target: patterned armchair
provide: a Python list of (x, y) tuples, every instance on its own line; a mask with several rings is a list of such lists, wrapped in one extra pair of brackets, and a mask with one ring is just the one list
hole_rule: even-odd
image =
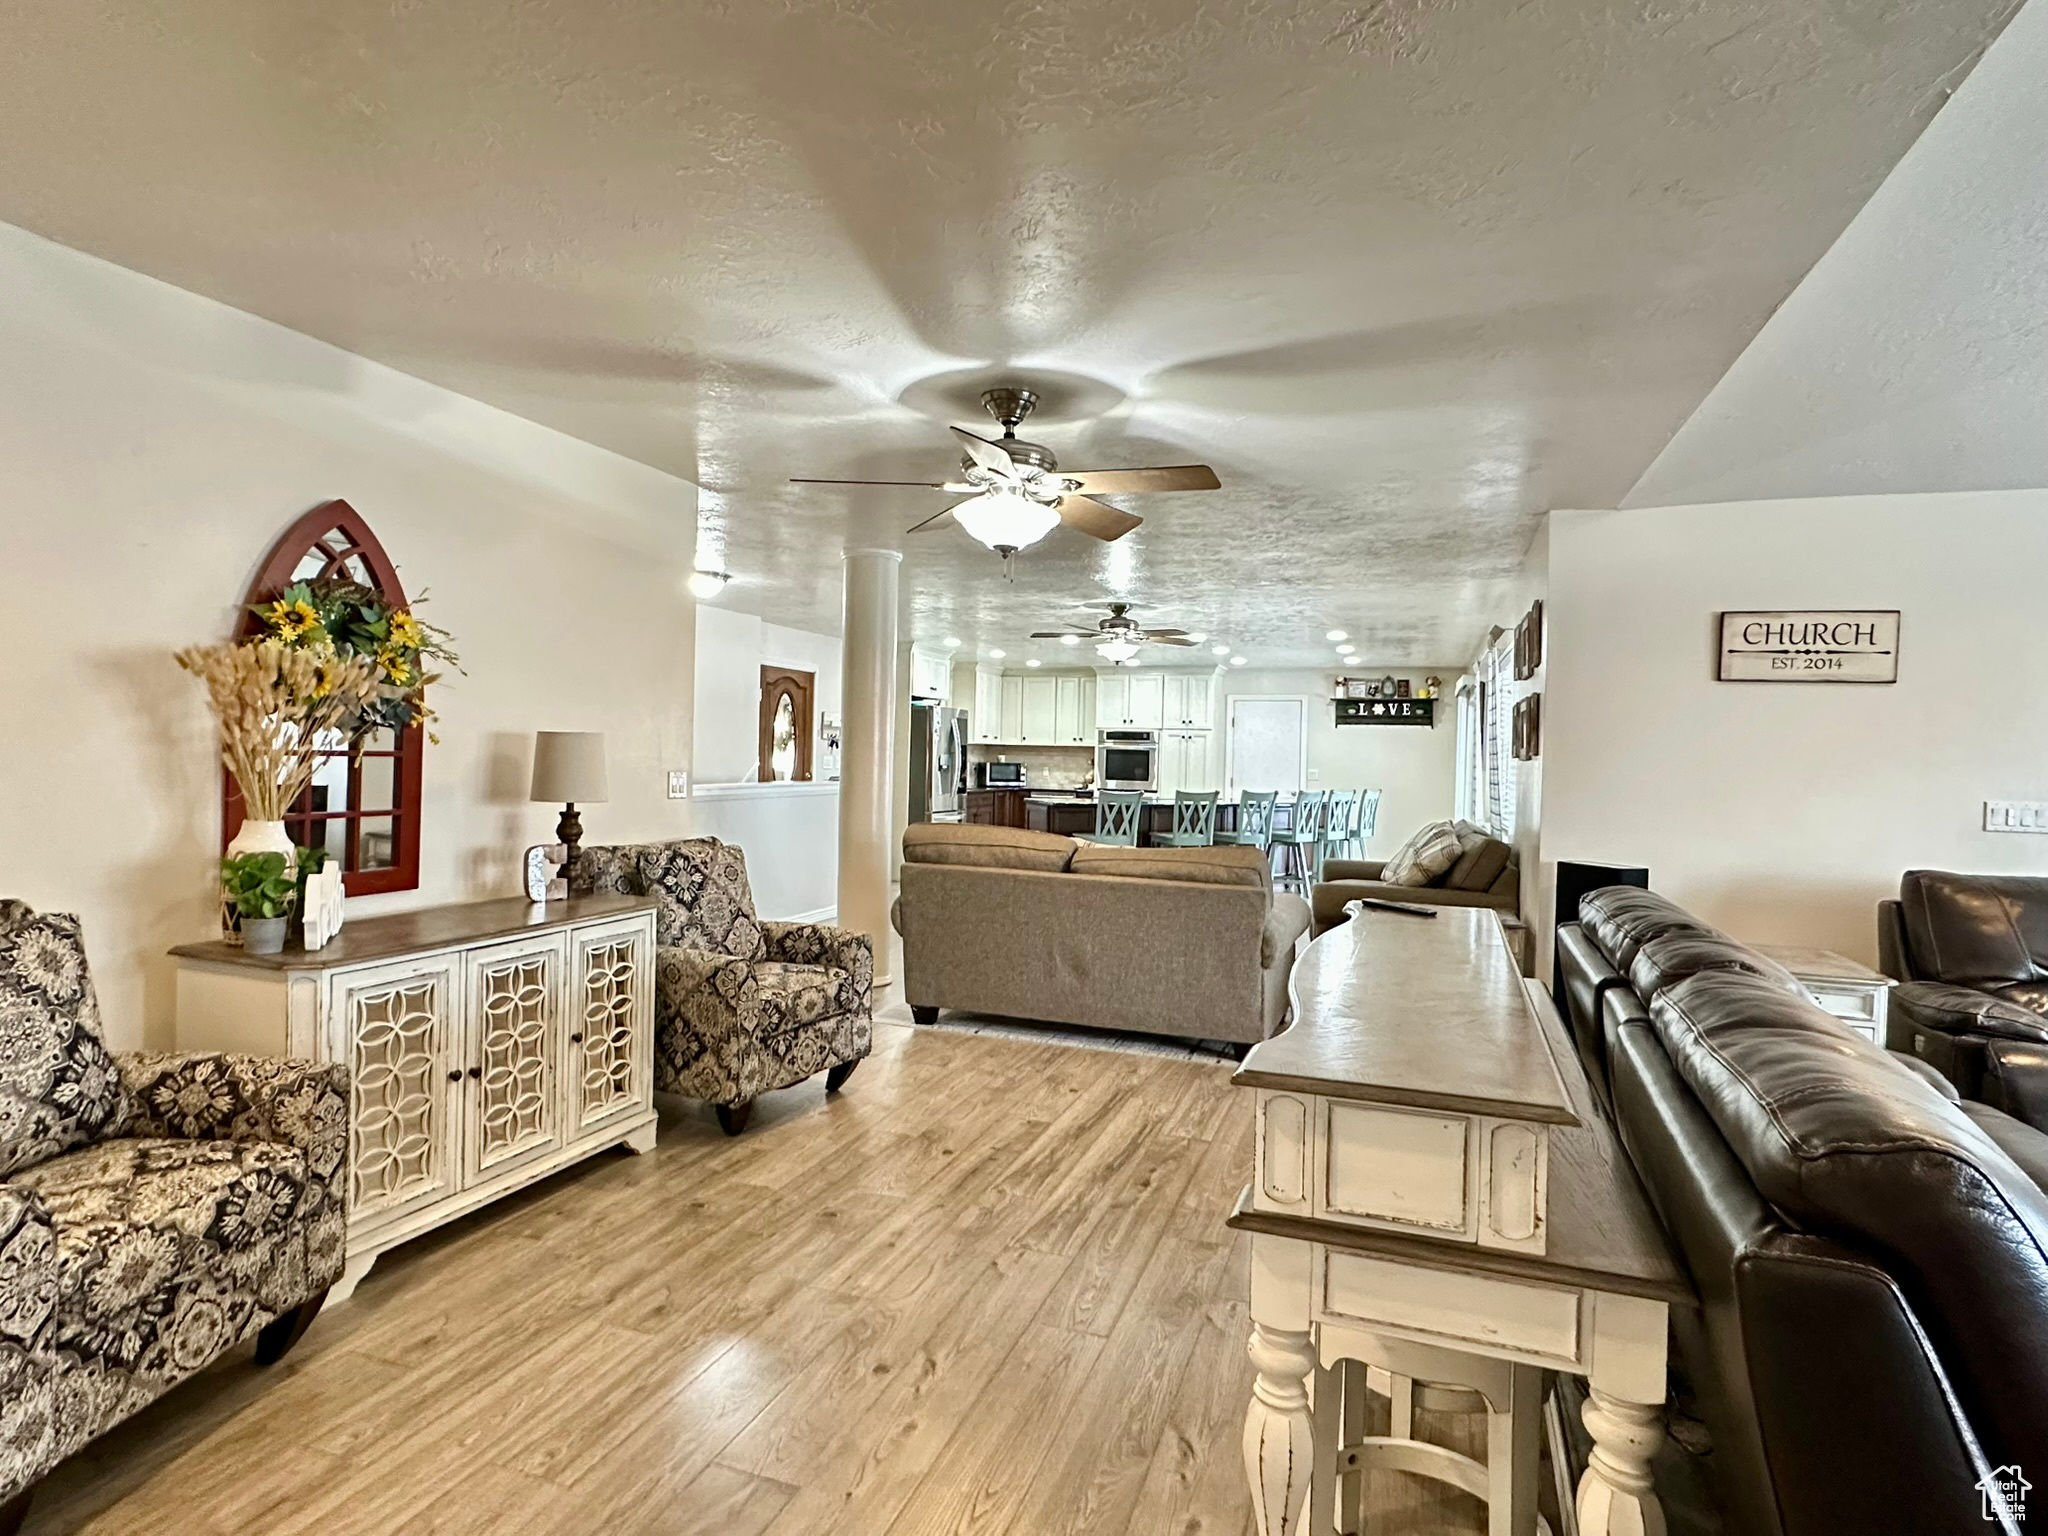
[(274, 1363), (302, 1335), (343, 1266), (348, 1118), (346, 1067), (255, 1056), (110, 1053), (104, 1045), (77, 919), (0, 900), (0, 1536), (20, 1527), (37, 1480), (69, 1454), (255, 1333), (259, 1363)]
[(605, 892), (658, 898), (657, 928), (655, 1086), (660, 1091), (711, 1101), (728, 1135), (744, 1130), (755, 1096), (827, 1072), (827, 1092), (837, 1092), (870, 1048), (873, 953), (869, 936), (830, 926), (758, 920), (755, 914), (742, 849), (708, 838), (656, 844), (587, 848), (579, 852), (570, 877), (576, 894)]

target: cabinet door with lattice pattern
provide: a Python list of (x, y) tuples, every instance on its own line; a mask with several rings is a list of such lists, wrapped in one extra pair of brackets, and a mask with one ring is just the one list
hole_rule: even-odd
[(560, 933), (475, 950), (466, 956), (469, 1037), (466, 1042), (466, 1178), (474, 1182), (556, 1149), (562, 1143), (560, 1083), (566, 944)]
[(352, 1079), (351, 1230), (356, 1234), (455, 1192), (462, 1178), (458, 1028), (461, 978), (453, 955), (336, 973), (331, 979), (328, 1056), (350, 1062)]
[(651, 1103), (654, 961), (652, 914), (645, 914), (574, 931), (569, 1013), (571, 1075), (567, 1095), (571, 1139)]

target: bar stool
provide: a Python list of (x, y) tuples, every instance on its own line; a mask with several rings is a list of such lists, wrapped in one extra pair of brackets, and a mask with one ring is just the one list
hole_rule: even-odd
[[(1287, 830), (1273, 832), (1271, 848), (1283, 856), (1274, 876), (1276, 884), (1294, 883), (1305, 895), (1320, 869), (1320, 855), (1324, 823), (1322, 818), (1327, 792), (1303, 790), (1297, 793), (1292, 806), (1292, 823)], [(1290, 866), (1297, 872), (1290, 877), (1286, 872)]]
[(1102, 845), (1137, 846), (1145, 794), (1138, 791), (1099, 791), (1096, 798), (1096, 819), (1093, 834), (1081, 834), (1084, 841)]
[(1217, 792), (1199, 792), (1175, 791), (1171, 830), (1156, 839), (1157, 845), (1175, 847), (1208, 847), (1215, 842), (1216, 805), (1219, 797)]
[(1361, 859), (1366, 856), (1367, 845), (1376, 832), (1377, 815), (1382, 793), (1378, 787), (1362, 792), (1356, 809), (1351, 840), (1355, 845), (1355, 855)]
[(1216, 832), (1214, 842), (1221, 845), (1254, 846), (1267, 851), (1270, 847), (1274, 812), (1277, 801), (1277, 792), (1244, 792), (1239, 796), (1237, 830), (1230, 832)]
[(1329, 791), (1324, 818), (1323, 836), (1318, 851), (1318, 870), (1323, 861), (1334, 855), (1341, 856), (1347, 844), (1354, 834), (1353, 825), (1359, 803), (1359, 792), (1355, 790)]

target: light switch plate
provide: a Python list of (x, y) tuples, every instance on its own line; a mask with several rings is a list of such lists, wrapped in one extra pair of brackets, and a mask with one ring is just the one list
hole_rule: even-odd
[(679, 800), (688, 798), (688, 775), (686, 770), (669, 770), (667, 777), (667, 799)]
[(2048, 834), (2048, 802), (1988, 800), (1984, 804), (1984, 830), (1988, 832), (2010, 833)]

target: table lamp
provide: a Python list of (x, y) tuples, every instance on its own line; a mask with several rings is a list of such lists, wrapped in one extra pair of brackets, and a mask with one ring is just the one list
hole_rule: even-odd
[(578, 854), (582, 829), (577, 807), (578, 803), (604, 803), (609, 799), (603, 733), (543, 731), (536, 733), (530, 801), (562, 804), (564, 808), (556, 829), (556, 840), (567, 847), (567, 856), (560, 872), (564, 878), (569, 878)]

